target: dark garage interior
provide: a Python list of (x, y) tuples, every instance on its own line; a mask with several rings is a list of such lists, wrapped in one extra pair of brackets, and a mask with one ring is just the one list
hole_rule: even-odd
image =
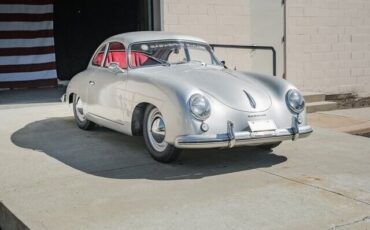
[(54, 0), (54, 31), (57, 71), (59, 80), (69, 80), (77, 73), (85, 69), (93, 53), (100, 43), (110, 36), (120, 33), (143, 30), (151, 30), (152, 26), (150, 25), (153, 6), (151, 0), (127, 0), (129, 1), (113, 0), (98, 1), (80, 0), (70, 1)]

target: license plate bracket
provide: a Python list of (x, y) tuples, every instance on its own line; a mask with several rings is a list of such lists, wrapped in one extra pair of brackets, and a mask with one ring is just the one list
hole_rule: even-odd
[(249, 126), (252, 132), (267, 131), (273, 131), (277, 129), (275, 122), (272, 120), (257, 120), (255, 121), (248, 121)]

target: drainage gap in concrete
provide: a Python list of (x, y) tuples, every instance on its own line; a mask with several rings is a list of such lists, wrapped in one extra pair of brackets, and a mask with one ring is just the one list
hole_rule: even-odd
[(10, 229), (25, 230), (29, 230), (29, 228), (20, 220), (1, 202), (0, 203), (0, 230), (3, 229)]

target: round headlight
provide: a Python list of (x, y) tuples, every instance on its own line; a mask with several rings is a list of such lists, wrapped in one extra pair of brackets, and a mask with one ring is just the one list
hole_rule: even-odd
[(288, 91), (286, 97), (287, 103), (289, 107), (293, 112), (298, 113), (302, 112), (304, 110), (305, 102), (303, 97), (299, 91), (294, 89), (292, 89)]
[(189, 101), (190, 110), (195, 118), (202, 121), (206, 119), (210, 116), (211, 111), (211, 107), (209, 101), (203, 96), (199, 94), (194, 94), (196, 95), (192, 95)]

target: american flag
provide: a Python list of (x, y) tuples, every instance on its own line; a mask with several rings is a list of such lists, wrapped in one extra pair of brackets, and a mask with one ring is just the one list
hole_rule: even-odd
[(57, 84), (57, 79), (54, 44), (53, 29), (53, 0), (0, 0), (0, 88), (18, 88), (27, 87), (50, 86)]

